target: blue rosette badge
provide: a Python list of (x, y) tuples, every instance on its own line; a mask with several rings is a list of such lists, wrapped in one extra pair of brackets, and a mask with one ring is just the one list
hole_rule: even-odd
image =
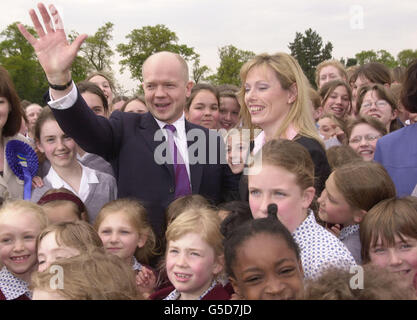
[(24, 181), (24, 191), (23, 200), (31, 200), (32, 179), (36, 176), (38, 169), (39, 164), (37, 155), (30, 145), (26, 143), (19, 140), (10, 140), (6, 145), (6, 157), (8, 164), (12, 170), (15, 175), (20, 179)]

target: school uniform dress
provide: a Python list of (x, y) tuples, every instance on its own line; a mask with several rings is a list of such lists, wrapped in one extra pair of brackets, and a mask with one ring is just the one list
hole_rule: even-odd
[(317, 223), (313, 212), (310, 209), (308, 216), (297, 228), (292, 234), (295, 241), (300, 249), (301, 260), (305, 279), (312, 279), (314, 280), (320, 277), (327, 268), (337, 268), (349, 270), (350, 266), (356, 266), (356, 262), (352, 255), (343, 243), (333, 234)]
[(359, 230), (359, 224), (354, 224), (356, 225), (352, 225), (342, 228), (339, 235), (339, 238), (342, 242), (347, 248), (350, 252), (354, 258), (356, 263), (359, 265), (363, 264), (362, 263), (361, 254), (361, 246)]
[(104, 204), (117, 198), (117, 190), (116, 181), (114, 177), (110, 175), (84, 166), (80, 164), (82, 169), (82, 176), (80, 184), (80, 188), (78, 193), (56, 173), (52, 166), (44, 179), (44, 187), (33, 189), (31, 200), (33, 202), (37, 202), (43, 195), (47, 191), (52, 188), (59, 188), (63, 187), (75, 193), (84, 203), (88, 211), (89, 219), (90, 223), (93, 223), (100, 210)]
[(375, 161), (380, 163), (384, 166), (394, 183), (397, 191), (397, 196), (404, 196), (411, 195), (413, 191), (417, 186), (417, 123), (402, 128), (380, 138), (377, 142), (374, 159)]
[(16, 277), (5, 267), (3, 267), (0, 272), (0, 300), (29, 300), (32, 298), (32, 294), (28, 287), (28, 283)]
[[(218, 283), (215, 279), (210, 286), (197, 300), (230, 300), (231, 296), (227, 289), (224, 288), (222, 284)], [(151, 300), (178, 300), (180, 297), (180, 293), (173, 286), (169, 286), (158, 291), (152, 294), (149, 298)]]

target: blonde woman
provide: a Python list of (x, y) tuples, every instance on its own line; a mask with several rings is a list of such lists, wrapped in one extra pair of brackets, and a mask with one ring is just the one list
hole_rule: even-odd
[(330, 168), (326, 156), (322, 141), (315, 126), (310, 106), (309, 83), (297, 61), (287, 53), (277, 53), (272, 55), (264, 53), (257, 56), (243, 65), (240, 73), (242, 86), (238, 95), (241, 106), (241, 115), (245, 126), (253, 129), (258, 126), (263, 131), (255, 138), (253, 154), (260, 150), (264, 143), (273, 139), (278, 138), (296, 141), (304, 146), (309, 152), (315, 165), (315, 172), (317, 195), (323, 189), (325, 181), (330, 173)]

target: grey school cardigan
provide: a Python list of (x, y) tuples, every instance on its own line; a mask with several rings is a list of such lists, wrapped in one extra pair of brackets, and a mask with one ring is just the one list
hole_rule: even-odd
[[(95, 170), (99, 182), (95, 183), (89, 184), (89, 193), (84, 203), (88, 211), (89, 220), (92, 225), (95, 219), (103, 205), (110, 201), (117, 199), (117, 187), (115, 178), (112, 175)], [(44, 186), (40, 188), (35, 188), (32, 192), (31, 201), (36, 203), (43, 195), (47, 191), (52, 188), (51, 183), (44, 177)]]

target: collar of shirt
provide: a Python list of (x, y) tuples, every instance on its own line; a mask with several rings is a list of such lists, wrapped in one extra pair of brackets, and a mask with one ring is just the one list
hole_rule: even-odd
[[(266, 141), (265, 134), (264, 130), (263, 132), (262, 130), (254, 140), (254, 144), (255, 144), (253, 152), (253, 154), (255, 154), (262, 148)], [(294, 126), (295, 125), (290, 124), (287, 129), (285, 133), (285, 135), (286, 139), (291, 140), (292, 140), (296, 137), (298, 133)]]
[(264, 131), (261, 131), (258, 135), (254, 140), (254, 145), (253, 154), (256, 154), (262, 147), (265, 143), (265, 135)]
[(357, 232), (359, 232), (359, 224), (356, 224), (352, 225), (342, 228), (339, 235), (339, 239), (342, 240), (343, 240), (348, 237), (348, 236)]
[[(188, 149), (187, 138), (185, 127), (185, 119), (184, 112), (181, 117), (173, 123), (171, 124), (175, 126), (176, 130), (176, 131), (173, 136), (174, 136), (174, 140), (186, 166), (187, 171), (189, 178), (190, 176), (189, 161)], [(154, 118), (161, 129), (165, 128), (164, 127), (167, 123)], [(164, 129), (162, 131), (164, 135), (167, 139), (167, 135)]]
[(136, 271), (140, 271), (142, 268), (142, 264), (141, 264), (137, 261), (136, 257), (133, 256), (132, 258), (133, 262), (132, 264), (133, 266), (133, 270)]
[(83, 156), (81, 156), (79, 155), (81, 154), (77, 153), (77, 159), (80, 163), (81, 162), (87, 157), (88, 157), (89, 153), (85, 152)]
[[(180, 292), (175, 289), (163, 300), (178, 300), (181, 294), (180, 293)], [(215, 280), (213, 280), (209, 288), (205, 291), (200, 296), (197, 300), (201, 300), (217, 285), (217, 281)]]
[(16, 277), (5, 267), (3, 267), (0, 272), (0, 288), (6, 299), (7, 300), (12, 300), (16, 299), (22, 295), (26, 294), (30, 298), (32, 298), (32, 295), (28, 287), (28, 283)]
[(417, 183), (411, 195), (412, 196), (417, 197)]
[(82, 170), (82, 175), (80, 185), (79, 192), (77, 192), (67, 183), (61, 178), (55, 170), (51, 167), (48, 173), (45, 178), (50, 182), (53, 188), (58, 189), (62, 187), (66, 188), (71, 191), (75, 193), (83, 202), (86, 200), (89, 193), (90, 187), (89, 189), (89, 184), (99, 183), (95, 170), (84, 166), (80, 163)]
[[(175, 122), (171, 124), (174, 125), (176, 129), (174, 136), (183, 137), (183, 133), (185, 138), (186, 137), (185, 130), (185, 118), (184, 113), (183, 113), (180, 118), (175, 121)], [(155, 119), (158, 125), (161, 129), (163, 129), (165, 125), (169, 124), (167, 123), (162, 121), (156, 118)], [(166, 138), (167, 137), (164, 131), (163, 132)]]

